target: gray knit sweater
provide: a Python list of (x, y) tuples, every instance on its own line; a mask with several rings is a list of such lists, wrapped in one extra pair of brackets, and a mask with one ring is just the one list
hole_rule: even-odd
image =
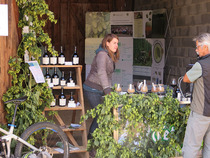
[(104, 91), (105, 94), (107, 94), (111, 92), (111, 88), (112, 74), (114, 71), (114, 63), (110, 57), (109, 57), (108, 53), (104, 51), (99, 51), (94, 58), (92, 63), (90, 72), (84, 84), (92, 88), (96, 89), (100, 91)]

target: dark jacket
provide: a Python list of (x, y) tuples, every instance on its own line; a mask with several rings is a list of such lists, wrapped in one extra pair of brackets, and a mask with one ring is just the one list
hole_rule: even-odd
[(200, 64), (202, 68), (202, 73), (201, 77), (197, 79), (194, 83), (193, 94), (193, 98), (191, 106), (192, 111), (196, 112), (202, 115), (210, 117), (210, 55), (205, 55), (207, 56), (200, 57), (198, 61)]

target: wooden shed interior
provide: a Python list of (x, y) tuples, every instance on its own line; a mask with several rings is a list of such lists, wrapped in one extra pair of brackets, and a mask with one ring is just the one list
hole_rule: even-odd
[[(54, 45), (56, 50), (59, 51), (61, 45), (63, 47), (66, 60), (70, 60), (74, 50), (74, 46), (77, 46), (78, 54), (80, 58), (80, 64), (84, 66), (85, 44), (85, 12), (96, 12), (103, 11), (101, 12), (120, 11), (129, 11), (133, 10), (134, 0), (131, 1), (127, 0), (46, 0), (46, 2), (49, 6), (49, 9), (53, 12), (57, 20), (57, 24), (47, 23), (45, 30), (49, 35), (52, 40), (52, 44)], [(4, 106), (2, 100), (2, 96), (11, 85), (11, 78), (8, 74), (9, 67), (8, 63), (10, 56), (15, 56), (17, 53), (17, 48), (21, 39), (21, 31), (18, 27), (18, 23), (19, 17), (18, 13), (19, 11), (15, 0), (0, 0), (0, 4), (8, 4), (8, 17), (9, 36), (0, 36), (0, 88), (0, 99), (1, 97), (0, 106), (0, 123), (6, 123), (5, 116)], [(85, 75), (85, 73), (83, 68), (82, 75), (83, 80)]]

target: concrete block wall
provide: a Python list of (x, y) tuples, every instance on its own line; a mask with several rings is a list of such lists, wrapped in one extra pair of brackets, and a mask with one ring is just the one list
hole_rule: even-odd
[(195, 42), (192, 41), (193, 38), (201, 33), (206, 32), (210, 32), (210, 0), (153, 0), (134, 0), (134, 11), (145, 10), (150, 10), (166, 8), (168, 13), (172, 10), (172, 14), (170, 21), (170, 33), (167, 34), (166, 41), (166, 48), (170, 38), (172, 41), (167, 55), (166, 66), (165, 64), (164, 83), (169, 84), (171, 78), (174, 77), (178, 79), (179, 77), (184, 75), (186, 71), (186, 67), (190, 64), (194, 64), (197, 57), (195, 51)]

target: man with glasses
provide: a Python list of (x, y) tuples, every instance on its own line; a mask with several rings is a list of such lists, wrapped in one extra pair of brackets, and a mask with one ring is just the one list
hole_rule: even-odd
[(203, 151), (202, 149), (203, 158), (210, 158), (210, 33), (203, 33), (192, 40), (196, 42), (196, 52), (199, 56), (197, 61), (189, 71), (185, 75), (183, 79), (184, 82), (191, 83), (193, 82), (194, 87), (193, 88), (191, 108), (191, 112), (188, 121), (186, 129), (184, 141), (183, 146), (183, 150), (182, 148), (184, 158), (196, 158), (199, 154), (199, 149), (200, 151), (203, 142)]

